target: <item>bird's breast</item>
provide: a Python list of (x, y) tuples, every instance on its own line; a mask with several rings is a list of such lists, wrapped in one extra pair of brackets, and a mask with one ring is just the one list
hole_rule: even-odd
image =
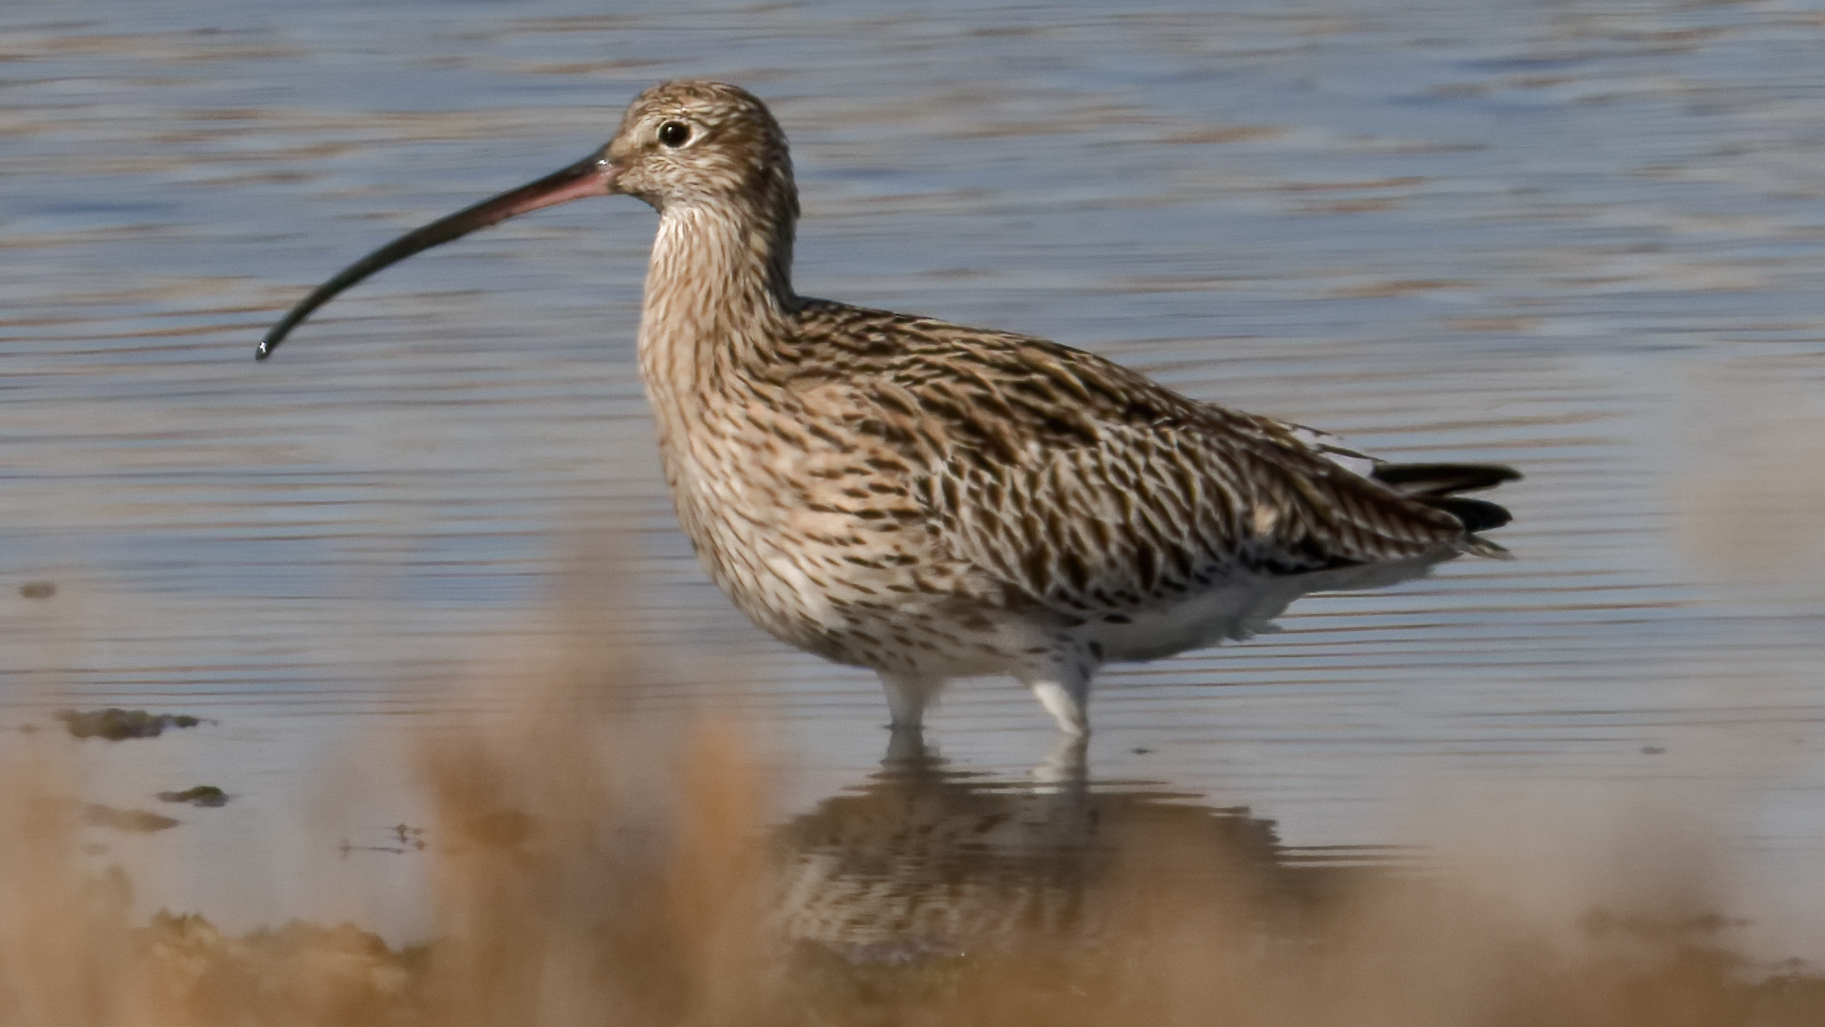
[(955, 572), (938, 549), (902, 465), (867, 442), (806, 416), (806, 412), (751, 396), (704, 407), (694, 421), (662, 436), (662, 452), (680, 521), (711, 577), (754, 622), (790, 643), (845, 662), (868, 663), (846, 639), (876, 632), (912, 607), (949, 595)]

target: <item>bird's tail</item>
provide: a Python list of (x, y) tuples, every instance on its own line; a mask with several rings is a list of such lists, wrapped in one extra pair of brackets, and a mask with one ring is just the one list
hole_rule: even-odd
[(1492, 488), (1504, 482), (1521, 479), (1522, 475), (1512, 468), (1500, 465), (1472, 464), (1378, 464), (1373, 472), (1374, 479), (1404, 496), (1451, 514), (1463, 524), (1468, 534), (1464, 542), (1464, 552), (1504, 559), (1509, 554), (1505, 548), (1475, 535), (1479, 532), (1501, 527), (1512, 520), (1511, 512), (1500, 505), (1485, 500), (1465, 498), (1457, 494)]

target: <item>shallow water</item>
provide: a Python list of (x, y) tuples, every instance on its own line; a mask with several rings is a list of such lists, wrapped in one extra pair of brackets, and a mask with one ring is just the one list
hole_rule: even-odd
[[(632, 363), (636, 303), (654, 216), (628, 199), (547, 211), (396, 267), (326, 308), (265, 365), (251, 359), (257, 335), (307, 287), (399, 231), (569, 162), (601, 143), (632, 93), (667, 76), (729, 78), (766, 97), (790, 132), (804, 197), (797, 281), (802, 292), (1047, 336), (1113, 356), (1193, 395), (1332, 429), (1387, 457), (1509, 461), (1529, 476), (1503, 491), (1513, 563), (1461, 561), (1387, 592), (1304, 599), (1273, 637), (1102, 676), (1092, 775), (1251, 809), (1298, 852), (1398, 844), (1420, 823), (1542, 798), (1605, 809), (1664, 807), (1721, 836), (1741, 867), (1738, 902), (1789, 950), (1825, 957), (1825, 735), (1817, 672), (1825, 649), (1825, 553), (1811, 517), (1823, 490), (1825, 243), (1825, 11), (1796, 3), (1318, 3), (1209, 6), (785, 4), (599, 9), (583, 2), (251, 5), (83, 0), (9, 5), (0, 15), (0, 249), (0, 584), (0, 715), (16, 726), (65, 703), (193, 712), (218, 722), (153, 742), (89, 743), (103, 799), (215, 782), (238, 798), (158, 840), (209, 871), (206, 886), (173, 871), (172, 902), (231, 919), (323, 912), (297, 874), (322, 874), (384, 906), (404, 861), (344, 859), (326, 833), (297, 818), (322, 770), (400, 716), (489, 703), (460, 684), (477, 660), (535, 639), (582, 542), (611, 524), (636, 531), (623, 633), (670, 648), (694, 685), (644, 696), (654, 706), (740, 706), (783, 770), (782, 818), (862, 783), (882, 756), (884, 711), (872, 676), (789, 651), (744, 623), (705, 580), (671, 520)], [(1033, 700), (1006, 681), (957, 686), (930, 732), (954, 766), (1008, 778), (1046, 757), (1053, 732)], [(395, 817), (383, 798), (361, 844), (382, 844)]]

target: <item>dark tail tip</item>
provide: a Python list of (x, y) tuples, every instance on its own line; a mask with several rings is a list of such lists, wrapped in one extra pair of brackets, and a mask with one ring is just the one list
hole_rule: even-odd
[(1458, 497), (1436, 497), (1423, 500), (1427, 506), (1442, 510), (1456, 517), (1470, 534), (1501, 527), (1511, 522), (1513, 516), (1506, 508), (1488, 501)]
[(1415, 498), (1447, 496), (1454, 493), (1487, 489), (1508, 481), (1518, 480), (1523, 476), (1515, 469), (1501, 465), (1427, 463), (1396, 464), (1380, 464), (1374, 469), (1373, 477), (1401, 493)]

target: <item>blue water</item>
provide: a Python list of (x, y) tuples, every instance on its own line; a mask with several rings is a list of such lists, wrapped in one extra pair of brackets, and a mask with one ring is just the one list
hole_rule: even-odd
[[(672, 524), (633, 367), (632, 342), (652, 212), (626, 199), (549, 210), (393, 268), (321, 312), (268, 364), (251, 359), (259, 332), (310, 285), (402, 230), (572, 161), (604, 141), (633, 93), (668, 76), (728, 78), (768, 99), (790, 134), (805, 201), (796, 281), (803, 292), (1048, 336), (1114, 356), (1194, 396), (1330, 428), (1388, 456), (1510, 461), (1529, 477), (1505, 490), (1513, 563), (1461, 562), (1396, 590), (1302, 601), (1275, 637), (1104, 676), (1092, 772), (1249, 807), (1296, 846), (1398, 843), (1446, 789), (1511, 788), (1588, 804), (1690, 795), (1744, 863), (1749, 905), (1798, 949), (1825, 953), (1822, 907), (1825, 547), (1813, 517), (1825, 485), (1825, 106), (1825, 8), (1794, 3), (1299, 3), (1160, 6), (931, 4), (599, 5), (580, 3), (13, 2), (0, 15), (0, 609), (0, 721), (38, 724), (58, 704), (179, 709), (220, 722), (175, 739), (88, 748), (99, 789), (123, 800), (203, 774), (246, 799), (190, 821), (186, 853), (243, 881), (234, 901), (174, 879), (172, 900), (261, 918), (320, 908), (261, 881), (331, 842), (291, 823), (320, 767), (400, 718), (489, 705), (463, 678), (492, 652), (536, 642), (586, 540), (622, 533), (621, 614), (603, 631), (660, 649), (693, 686), (652, 690), (651, 704), (745, 705), (784, 771), (782, 817), (861, 781), (881, 756), (883, 707), (870, 676), (790, 652), (745, 624), (707, 583)], [(1007, 682), (970, 682), (953, 692), (932, 732), (957, 766), (1017, 776), (1053, 741), (1037, 705)], [(58, 583), (49, 601), (17, 594), (37, 579)]]

